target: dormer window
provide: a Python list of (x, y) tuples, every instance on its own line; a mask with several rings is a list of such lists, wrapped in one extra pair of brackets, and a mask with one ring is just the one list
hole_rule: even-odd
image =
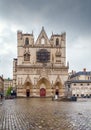
[(25, 41), (25, 45), (29, 45), (29, 38), (26, 38)]
[(30, 61), (30, 54), (29, 53), (25, 53), (24, 56), (24, 61)]
[(60, 45), (59, 44), (59, 39), (57, 37), (56, 42), (56, 46)]

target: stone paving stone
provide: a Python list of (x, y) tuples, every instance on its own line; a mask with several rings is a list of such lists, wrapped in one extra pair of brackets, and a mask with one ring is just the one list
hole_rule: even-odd
[(57, 102), (47, 98), (45, 99), (33, 99), (35, 98), (25, 99), (24, 98), (22, 99), (4, 100), (2, 105), (0, 105), (0, 130), (91, 130), (91, 108), (91, 99), (87, 99), (89, 100), (86, 102)]

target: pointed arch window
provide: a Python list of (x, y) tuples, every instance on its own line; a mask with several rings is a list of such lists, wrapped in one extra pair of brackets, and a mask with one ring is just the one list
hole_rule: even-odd
[(56, 42), (56, 46), (60, 45), (59, 44), (59, 39), (57, 37)]
[(45, 41), (44, 36), (41, 40), (41, 44), (44, 45), (45, 43)]
[(26, 38), (25, 41), (25, 45), (29, 45), (29, 38)]
[(59, 51), (57, 50), (55, 54), (56, 57), (61, 57), (61, 51)]
[(29, 53), (25, 53), (24, 56), (24, 61), (30, 61), (30, 54)]

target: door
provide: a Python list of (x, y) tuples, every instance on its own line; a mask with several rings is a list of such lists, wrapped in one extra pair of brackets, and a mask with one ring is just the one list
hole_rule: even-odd
[(26, 91), (26, 97), (30, 97), (30, 90), (28, 88)]
[(55, 95), (59, 96), (59, 90), (57, 89), (56, 88)]
[(40, 95), (41, 97), (45, 97), (46, 96), (46, 92), (45, 88), (41, 88), (40, 91)]

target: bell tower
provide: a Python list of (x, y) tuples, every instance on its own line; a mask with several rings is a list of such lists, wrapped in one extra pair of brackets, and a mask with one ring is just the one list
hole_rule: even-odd
[(30, 52), (31, 47), (34, 45), (34, 39), (33, 34), (29, 34), (27, 33), (25, 34), (21, 32), (23, 31), (18, 31), (17, 34), (17, 51), (18, 61), (18, 65), (26, 64), (26, 63), (30, 62), (31, 59), (30, 58), (31, 55)]

